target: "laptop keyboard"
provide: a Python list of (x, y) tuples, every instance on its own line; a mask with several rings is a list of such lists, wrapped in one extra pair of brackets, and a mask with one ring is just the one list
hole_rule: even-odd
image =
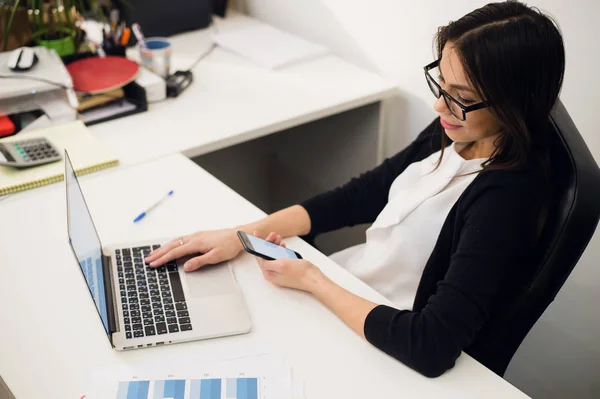
[[(143, 260), (151, 251), (150, 246), (139, 247), (116, 250), (116, 260), (126, 339), (145, 337), (192, 330), (192, 326), (176, 264), (172, 261), (159, 268), (152, 268), (145, 264)], [(153, 245), (151, 249), (158, 249), (160, 245)]]

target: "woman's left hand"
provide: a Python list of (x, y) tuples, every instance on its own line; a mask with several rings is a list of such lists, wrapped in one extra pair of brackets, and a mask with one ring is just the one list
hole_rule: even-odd
[[(281, 259), (270, 261), (256, 257), (265, 279), (276, 285), (310, 292), (313, 292), (317, 285), (322, 280), (324, 276), (320, 269), (310, 262), (303, 259)], [(281, 242), (281, 236), (272, 232), (265, 240), (285, 247), (285, 243)], [(256, 231), (254, 235), (258, 235)]]
[[(292, 288), (309, 292), (330, 309), (364, 339), (364, 328), (366, 317), (377, 305), (348, 291), (336, 284), (325, 276), (318, 267), (306, 260), (300, 259), (282, 259), (269, 261), (256, 257), (266, 280), (279, 286)], [(270, 233), (266, 240), (285, 247), (280, 236), (275, 233)]]

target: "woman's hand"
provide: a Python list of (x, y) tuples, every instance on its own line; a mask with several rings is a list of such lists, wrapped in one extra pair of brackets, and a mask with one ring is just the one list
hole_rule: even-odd
[(223, 229), (225, 230), (202, 231), (175, 239), (156, 250), (152, 251), (145, 261), (149, 263), (151, 267), (159, 267), (170, 261), (189, 255), (200, 254), (200, 255), (190, 259), (184, 264), (184, 270), (188, 272), (193, 271), (205, 265), (215, 264), (232, 259), (243, 249), (238, 237), (236, 229)]
[[(265, 279), (276, 285), (311, 292), (315, 290), (318, 284), (326, 278), (319, 268), (307, 260), (299, 259), (281, 259), (269, 261), (256, 257)], [(266, 240), (273, 243), (285, 247), (285, 244), (281, 241), (281, 237), (275, 233), (270, 233)], [(258, 231), (253, 234), (258, 236)]]
[[(311, 293), (322, 303), (330, 309), (359, 335), (364, 338), (364, 328), (366, 317), (377, 305), (346, 290), (333, 282), (322, 273), (320, 269), (306, 260), (298, 259), (282, 259), (269, 261), (256, 257), (265, 279), (279, 286), (303, 290)], [(281, 241), (281, 237), (275, 233), (270, 233), (266, 240), (286, 247)]]

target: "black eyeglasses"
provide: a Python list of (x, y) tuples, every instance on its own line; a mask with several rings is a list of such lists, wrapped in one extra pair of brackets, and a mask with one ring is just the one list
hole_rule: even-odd
[(437, 60), (424, 67), (425, 76), (430, 89), (436, 98), (443, 96), (446, 104), (451, 113), (458, 119), (462, 121), (466, 120), (466, 113), (484, 108), (489, 107), (488, 103), (485, 101), (469, 106), (465, 106), (440, 87), (440, 86), (433, 78), (429, 72), (432, 69), (439, 67), (440, 60)]

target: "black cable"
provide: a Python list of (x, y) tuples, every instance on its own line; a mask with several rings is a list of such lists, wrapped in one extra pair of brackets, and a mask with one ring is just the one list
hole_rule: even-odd
[[(200, 55), (198, 59), (186, 70), (183, 72), (191, 72), (193, 68), (195, 68), (199, 62), (212, 53), (212, 52), (217, 46), (217, 44), (212, 41), (211, 40), (211, 45), (209, 49), (207, 51)], [(213, 30), (215, 34), (219, 33), (218, 27), (214, 20), (214, 14), (215, 13), (211, 12), (210, 17), (210, 22), (208, 28), (208, 29)]]
[(200, 56), (188, 69), (183, 72), (189, 72), (198, 65), (198, 63), (208, 56), (217, 46), (214, 42), (213, 42), (208, 50), (202, 54)]

